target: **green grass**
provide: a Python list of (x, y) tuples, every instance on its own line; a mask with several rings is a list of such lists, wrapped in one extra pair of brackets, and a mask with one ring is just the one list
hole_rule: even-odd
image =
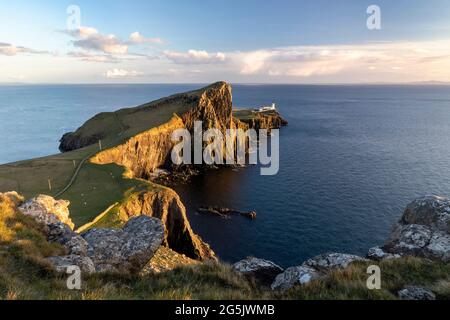
[[(71, 202), (70, 209), (72, 219), (77, 227), (89, 222), (114, 203), (124, 198), (128, 192), (145, 188), (151, 189), (155, 185), (138, 179), (127, 179), (123, 177), (123, 168), (114, 164), (108, 165), (97, 165), (86, 161), (82, 166), (74, 182), (67, 191), (57, 197)], [(39, 194), (46, 194), (55, 196), (68, 185), (80, 162), (93, 156), (100, 151), (98, 143), (66, 153), (53, 155), (46, 157), (17, 162), (0, 166), (0, 192), (16, 191), (29, 198)], [(106, 149), (122, 143), (137, 134), (168, 122), (176, 114), (181, 114), (192, 108), (192, 101), (187, 101), (174, 96), (133, 108), (123, 109), (116, 112), (102, 113), (89, 120), (77, 130), (76, 134), (82, 137), (86, 137), (97, 134), (102, 134), (102, 150)], [(102, 225), (116, 224), (114, 221), (101, 221)], [(191, 93), (194, 97), (198, 92)], [(108, 219), (113, 219), (110, 215)], [(49, 179), (51, 186), (50, 190)]]

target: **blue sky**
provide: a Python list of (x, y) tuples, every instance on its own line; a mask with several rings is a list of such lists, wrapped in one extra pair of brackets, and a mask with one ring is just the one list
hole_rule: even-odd
[[(446, 0), (422, 0), (370, 1), (363, 0), (269, 1), (244, 0), (212, 1), (189, 0), (181, 1), (19, 1), (10, 2), (2, 1), (0, 5), (0, 66), (4, 71), (0, 78), (0, 82), (202, 82), (220, 79), (236, 82), (277, 82), (284, 83), (349, 82), (394, 82), (438, 80), (449, 81), (450, 75), (441, 70), (449, 65), (450, 15), (450, 2)], [(81, 9), (80, 33), (66, 32), (67, 7), (73, 4)], [(366, 25), (368, 5), (377, 4), (381, 10), (381, 30), (369, 30)], [(114, 40), (106, 39), (114, 34)]]

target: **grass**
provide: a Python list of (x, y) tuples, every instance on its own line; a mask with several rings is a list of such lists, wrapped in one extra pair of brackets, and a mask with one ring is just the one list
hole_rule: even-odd
[(111, 299), (215, 299), (219, 300), (228, 299), (360, 299), (396, 299), (396, 292), (407, 285), (416, 285), (425, 286), (433, 290), (439, 299), (450, 299), (450, 265), (443, 263), (415, 258), (406, 258), (381, 262), (382, 290), (367, 290), (366, 285), (368, 263), (359, 263), (351, 265), (347, 269), (334, 271), (326, 278), (314, 281), (306, 285), (295, 287), (285, 292), (274, 292), (233, 271), (229, 265), (221, 263), (208, 263), (182, 267), (169, 272), (153, 275), (96, 274), (82, 277), (82, 290), (68, 290), (66, 286), (66, 275), (53, 272), (44, 259), (49, 256), (64, 254), (64, 249), (58, 245), (47, 242), (39, 225), (29, 218), (24, 216), (16, 210), (14, 201), (0, 194), (0, 299), (81, 299), (88, 300)]
[[(70, 210), (72, 219), (77, 227), (89, 222), (116, 202), (120, 201), (132, 190), (150, 189), (156, 185), (137, 179), (127, 179), (123, 177), (123, 168), (114, 164), (108, 165), (97, 165), (87, 161), (82, 166), (74, 182), (67, 191), (57, 197), (57, 198), (71, 201)], [(78, 166), (82, 160), (93, 156), (100, 150), (98, 143), (83, 148), (69, 152), (31, 160), (21, 161), (0, 166), (0, 192), (16, 191), (22, 194), (27, 198), (40, 194), (56, 195), (68, 185)], [(131, 137), (139, 133), (168, 122), (174, 114), (181, 114), (187, 111), (192, 105), (192, 101), (177, 98), (177, 95), (133, 108), (119, 110), (115, 112), (101, 113), (89, 120), (75, 132), (82, 137), (93, 135), (102, 135), (102, 149), (110, 148), (122, 143)], [(109, 221), (104, 225), (114, 224), (114, 221)], [(194, 97), (200, 91), (191, 93)], [(51, 186), (50, 190), (49, 179)]]

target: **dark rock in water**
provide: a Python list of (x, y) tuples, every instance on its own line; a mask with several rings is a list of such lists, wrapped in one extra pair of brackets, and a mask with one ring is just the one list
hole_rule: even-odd
[(253, 220), (256, 219), (256, 215), (257, 215), (256, 211), (241, 211), (233, 209), (223, 207), (211, 206), (202, 206), (197, 210), (199, 213), (216, 215), (224, 218), (228, 218), (229, 216), (234, 214), (238, 214)]
[(387, 242), (383, 248), (387, 252), (402, 255), (411, 255), (433, 259), (437, 259), (446, 262), (450, 261), (450, 199), (438, 196), (427, 196), (415, 200), (408, 205), (402, 217), (393, 230)]
[(435, 294), (430, 290), (422, 287), (409, 286), (399, 291), (398, 294), (399, 298), (405, 300), (435, 300), (436, 298)]
[(130, 219), (122, 229), (93, 229), (88, 231), (82, 235), (88, 244), (88, 255), (93, 261), (96, 266), (97, 271), (139, 272), (149, 261), (160, 246), (164, 238), (164, 227), (160, 219), (143, 216)]
[(249, 257), (245, 259), (238, 262), (233, 265), (233, 269), (247, 276), (253, 277), (265, 285), (270, 285), (274, 280), (276, 276), (283, 272), (283, 270), (281, 267), (270, 261), (253, 257)]

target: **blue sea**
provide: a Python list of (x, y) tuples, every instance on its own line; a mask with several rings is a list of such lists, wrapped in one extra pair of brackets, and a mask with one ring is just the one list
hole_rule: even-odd
[[(256, 106), (276, 102), (281, 113), (289, 122), (289, 126), (280, 131), (280, 172), (274, 176), (260, 176), (258, 166), (249, 166), (238, 171), (219, 169), (194, 178), (190, 184), (176, 187), (187, 208), (194, 230), (202, 236), (225, 261), (233, 262), (250, 255), (266, 258), (285, 266), (295, 265), (314, 255), (331, 251), (365, 254), (370, 247), (383, 243), (395, 221), (399, 219), (405, 206), (416, 197), (428, 194), (450, 195), (450, 86), (323, 86), (293, 85), (234, 85), (233, 97), (235, 106)], [(2, 140), (0, 151), (0, 163), (4, 163), (57, 153), (58, 141), (63, 133), (74, 130), (86, 120), (97, 113), (136, 105), (175, 93), (195, 89), (200, 85), (35, 85), (31, 86), (0, 86), (0, 133)], [(257, 210), (258, 216), (254, 221), (238, 216), (228, 219), (196, 214), (198, 205), (219, 205), (244, 210)]]

